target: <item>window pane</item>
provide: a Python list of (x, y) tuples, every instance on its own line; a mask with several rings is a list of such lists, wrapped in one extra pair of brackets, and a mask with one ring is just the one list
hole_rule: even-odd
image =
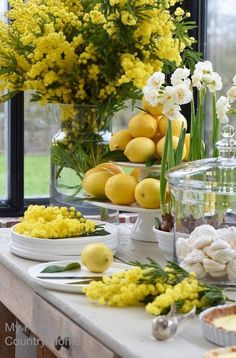
[(5, 104), (0, 104), (0, 199), (6, 199), (7, 195), (7, 173), (6, 146), (6, 133), (7, 113), (7, 105)]
[[(6, 131), (7, 117), (8, 116), (7, 109), (7, 105), (5, 104), (0, 104), (0, 199), (6, 199), (7, 197), (7, 161), (6, 154), (7, 150), (6, 143), (7, 143), (6, 139), (7, 135)], [(0, 3), (0, 20), (4, 21), (4, 14), (7, 8), (7, 0), (1, 0)]]
[(52, 136), (57, 132), (59, 126), (54, 116), (52, 117), (47, 107), (43, 107), (38, 103), (30, 103), (30, 94), (25, 94), (25, 124), (24, 149), (25, 153), (24, 164), (24, 182), (25, 198), (40, 197), (49, 197), (50, 173), (50, 145)]
[[(208, 34), (207, 43), (208, 55), (208, 59), (213, 62), (214, 68), (222, 77), (224, 86), (222, 93), (224, 96), (228, 89), (232, 86), (232, 79), (236, 72), (235, 60), (236, 54), (236, 43), (235, 39), (236, 27), (236, 0), (208, 0), (208, 26), (207, 30)], [(231, 118), (233, 123), (236, 128), (236, 120), (235, 116)]]

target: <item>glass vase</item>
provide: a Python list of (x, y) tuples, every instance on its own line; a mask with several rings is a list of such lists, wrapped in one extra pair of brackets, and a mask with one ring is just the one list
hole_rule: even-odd
[(111, 135), (110, 128), (110, 118), (104, 113), (100, 113), (97, 107), (92, 105), (75, 106), (71, 105), (60, 105), (52, 109), (55, 115), (60, 116), (61, 130), (52, 138), (51, 153), (51, 174), (50, 197), (50, 203), (54, 205), (65, 206), (73, 206), (85, 216), (93, 219), (112, 222), (118, 222), (118, 212), (114, 210), (103, 209), (90, 204), (89, 201), (85, 200), (82, 186), (82, 182), (86, 171), (97, 165), (100, 161), (102, 156), (108, 151), (108, 143)]

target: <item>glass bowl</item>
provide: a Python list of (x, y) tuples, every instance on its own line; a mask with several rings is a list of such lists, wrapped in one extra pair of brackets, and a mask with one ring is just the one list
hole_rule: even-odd
[[(233, 126), (227, 125), (222, 130), (223, 139), (216, 144), (219, 150), (219, 157), (200, 160), (186, 163), (172, 169), (167, 172), (167, 176), (174, 201), (175, 233), (175, 257), (180, 264), (188, 271), (192, 271), (196, 272), (198, 278), (204, 279), (228, 285), (236, 285), (236, 158), (236, 142), (233, 138), (234, 134)], [(183, 236), (189, 234), (188, 238)]]

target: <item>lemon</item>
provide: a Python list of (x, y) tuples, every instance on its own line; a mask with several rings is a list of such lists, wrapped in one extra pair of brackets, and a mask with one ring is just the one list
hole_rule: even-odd
[(148, 208), (152, 209), (159, 208), (160, 204), (160, 181), (156, 179), (152, 178), (147, 178), (142, 180), (142, 181), (138, 183), (135, 189), (135, 198), (139, 205), (144, 208)]
[(135, 201), (134, 191), (137, 184), (137, 180), (132, 176), (127, 174), (117, 174), (108, 179), (105, 186), (105, 193), (106, 195), (112, 203), (124, 205), (129, 204)]
[(125, 149), (124, 153), (129, 160), (134, 163), (145, 162), (152, 157), (155, 153), (155, 145), (154, 141), (149, 138), (143, 137), (139, 137), (131, 140), (127, 145)]
[[(186, 118), (182, 115), (179, 116), (179, 117), (171, 121), (172, 130), (172, 134), (175, 136), (179, 137), (180, 136), (182, 124), (185, 129), (187, 129), (187, 123)], [(168, 119), (163, 115), (159, 122), (158, 131), (162, 134), (160, 135), (165, 136), (167, 130), (168, 124)]]
[(146, 101), (144, 97), (143, 97), (142, 101), (142, 105), (145, 110), (153, 116), (156, 117), (162, 115), (163, 107), (163, 105), (161, 104), (155, 105), (157, 106), (152, 106)]
[(188, 161), (190, 149), (190, 133), (186, 133), (185, 137), (185, 141), (186, 153), (183, 159), (184, 161)]
[(99, 171), (93, 172), (84, 177), (82, 184), (84, 191), (93, 197), (100, 198), (106, 198), (105, 193), (105, 185), (107, 181), (110, 177), (114, 175), (110, 170), (105, 169)]
[(103, 171), (109, 172), (109, 170), (111, 174), (115, 174), (122, 173), (123, 171), (123, 169), (119, 166), (113, 163), (108, 162), (104, 162), (104, 163), (99, 164), (96, 166), (88, 170), (85, 174), (85, 176), (87, 176), (92, 173), (96, 172)]
[(132, 176), (137, 180), (135, 181), (139, 182), (141, 178), (141, 170), (139, 168), (136, 168), (132, 169), (130, 173), (128, 174)]
[[(162, 158), (162, 155), (164, 150), (165, 138), (167, 137), (162, 137), (159, 142), (158, 142), (156, 146), (156, 150), (158, 157)], [(179, 139), (180, 138), (176, 136), (172, 136), (173, 149), (176, 149), (178, 145)], [(185, 157), (186, 153), (186, 148), (184, 143), (183, 150), (182, 160)]]
[(105, 245), (101, 243), (94, 243), (88, 245), (82, 250), (81, 255), (81, 259), (82, 263), (86, 266), (89, 271), (97, 273), (101, 273), (107, 270), (111, 265), (113, 261), (113, 254), (110, 248), (109, 248)]
[(136, 138), (137, 137), (143, 137), (152, 138), (156, 134), (157, 128), (157, 120), (151, 115), (145, 112), (142, 111), (130, 119), (128, 126), (129, 131), (132, 137)]
[(109, 147), (111, 151), (118, 150), (124, 150), (129, 141), (132, 140), (132, 137), (128, 129), (123, 129), (113, 134), (109, 143)]

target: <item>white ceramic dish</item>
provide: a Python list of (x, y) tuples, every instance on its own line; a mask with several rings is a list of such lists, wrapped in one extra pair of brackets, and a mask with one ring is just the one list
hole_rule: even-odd
[[(235, 314), (236, 312), (236, 304), (229, 304), (225, 305), (221, 305), (207, 309), (201, 313), (199, 317), (205, 338), (210, 341), (216, 344), (217, 345), (224, 347), (228, 346), (235, 345), (236, 339), (236, 331), (232, 331), (226, 330), (225, 329), (214, 326), (215, 325), (211, 323), (211, 317), (215, 317), (213, 316), (219, 317), (225, 315), (230, 314), (232, 313), (228, 313), (232, 310)], [(215, 315), (218, 313), (220, 315)]]
[[(10, 246), (10, 248), (14, 247), (25, 251), (32, 252), (40, 254), (47, 254), (64, 255), (62, 256), (69, 255), (80, 255), (85, 246), (86, 246), (93, 243), (90, 242), (86, 243), (88, 244), (79, 245), (75, 247), (65, 246), (65, 248), (64, 249), (55, 247), (53, 250), (51, 248), (39, 247), (35, 247), (24, 245), (18, 242), (11, 241)], [(118, 239), (115, 240), (107, 242), (103, 242), (105, 245), (111, 249), (115, 249), (118, 245)]]
[[(46, 253), (23, 250), (20, 248), (13, 245), (10, 245), (10, 251), (17, 256), (33, 261), (45, 262), (48, 261), (68, 260), (78, 260), (79, 257), (80, 259), (80, 254), (66, 255), (67, 254), (62, 255)], [(113, 250), (112, 248), (113, 256), (116, 252), (116, 248), (115, 247)]]
[[(173, 260), (174, 258), (174, 232), (167, 232), (157, 229), (154, 225), (153, 227), (153, 231), (156, 237), (156, 239), (158, 243), (158, 245), (163, 255), (166, 260)], [(185, 238), (186, 238), (190, 235), (182, 233), (181, 232), (181, 236)], [(175, 234), (178, 235), (178, 233)]]
[(12, 235), (10, 243), (10, 251), (15, 254), (22, 257), (32, 260), (45, 261), (53, 260), (66, 259), (69, 257), (79, 257), (84, 247), (89, 244), (96, 243), (103, 243), (107, 245), (111, 250), (115, 251), (119, 243), (118, 238), (118, 227), (112, 224), (99, 221), (96, 221), (96, 224), (104, 224), (104, 228), (109, 234), (105, 236), (94, 236), (74, 238), (58, 239), (49, 239), (33, 238), (22, 235), (15, 232), (14, 227), (12, 229)]
[(19, 234), (15, 232), (15, 227), (14, 225), (11, 229), (11, 234), (13, 242), (14, 241), (19, 241), (28, 245), (32, 245), (35, 247), (36, 245), (48, 247), (55, 247), (55, 243), (56, 244), (58, 248), (60, 245), (63, 249), (66, 245), (73, 245), (77, 246), (79, 242), (79, 244), (87, 244), (89, 239), (91, 243), (92, 243), (104, 241), (112, 239), (117, 238), (118, 232), (118, 228), (116, 225), (99, 221), (95, 221), (97, 225), (102, 224), (103, 224), (106, 231), (111, 233), (105, 236), (93, 236), (73, 238), (57, 239), (50, 239), (34, 238)]
[[(55, 279), (56, 280), (50, 279), (42, 279), (37, 277), (38, 275), (42, 275), (50, 276), (48, 275), (57, 276), (62, 276), (64, 277), (70, 275), (77, 276), (81, 275), (86, 276), (96, 276), (101, 277), (104, 275), (111, 275), (114, 273), (122, 271), (131, 268), (131, 266), (121, 263), (117, 263), (113, 262), (112, 266), (107, 270), (101, 274), (92, 273), (89, 271), (82, 265), (80, 270), (73, 270), (69, 271), (50, 274), (40, 274), (43, 269), (52, 264), (55, 265), (66, 265), (72, 262), (72, 259), (69, 260), (43, 263), (34, 266), (30, 268), (28, 272), (32, 280), (36, 283), (48, 289), (66, 292), (82, 293), (82, 291), (86, 284), (69, 284), (72, 282), (77, 282), (80, 278), (70, 279), (59, 279), (61, 280)], [(79, 262), (78, 259), (75, 261)]]

